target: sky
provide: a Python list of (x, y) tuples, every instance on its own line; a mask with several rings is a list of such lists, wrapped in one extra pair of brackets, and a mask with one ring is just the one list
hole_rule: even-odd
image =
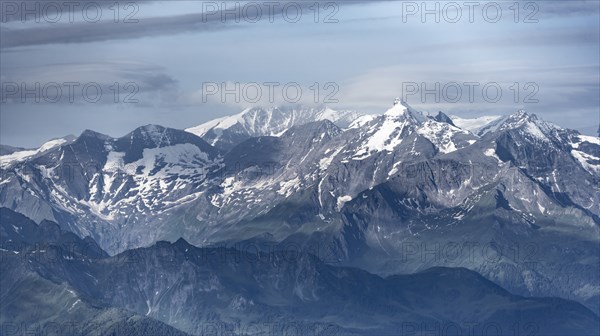
[(330, 106), (335, 109), (350, 109), (370, 113), (384, 113), (398, 96), (416, 108), (430, 114), (439, 111), (463, 117), (510, 114), (522, 108), (560, 126), (576, 129), (585, 134), (596, 134), (600, 120), (600, 1), (594, 1), (329, 1), (124, 1), (78, 1), (74, 6), (62, 1), (2, 1), (0, 11), (0, 144), (35, 148), (50, 139), (91, 129), (117, 138), (142, 125), (155, 124), (178, 128), (188, 128), (218, 117), (237, 113), (247, 107), (294, 104)]

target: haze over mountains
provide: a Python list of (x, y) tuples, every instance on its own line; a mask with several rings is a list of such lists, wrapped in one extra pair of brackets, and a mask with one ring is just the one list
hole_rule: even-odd
[[(197, 326), (211, 320), (233, 323), (263, 322), (270, 316), (288, 322), (301, 315), (302, 323), (332, 325), (350, 334), (390, 333), (402, 326), (392, 321), (464, 322), (464, 316), (505, 327), (518, 315), (557, 334), (583, 331), (593, 334), (600, 306), (600, 138), (588, 136), (546, 122), (521, 110), (505, 117), (483, 117), (472, 121), (440, 114), (427, 116), (398, 100), (382, 115), (361, 115), (357, 112), (304, 107), (254, 108), (183, 131), (155, 125), (143, 126), (118, 139), (87, 130), (78, 137), (54, 140), (37, 150), (2, 148), (0, 200), (4, 215), (35, 232), (51, 221), (102, 249), (94, 255), (53, 264), (34, 264), (7, 249), (3, 253), (12, 257), (7, 281), (24, 289), (53, 278), (47, 290), (59, 294), (58, 283), (75, 291), (73, 298), (91, 306), (83, 314), (92, 322), (107, 315), (156, 328), (174, 327), (186, 333), (201, 334)], [(291, 249), (302, 256), (284, 264), (285, 273), (266, 264), (199, 261), (196, 255), (228, 248), (243, 255), (261, 252), (277, 260)], [(365, 298), (375, 307), (394, 307), (380, 311), (378, 323), (359, 320)], [(138, 252), (143, 260), (128, 273), (114, 259)], [(477, 297), (483, 301), (458, 302), (459, 311), (448, 311), (440, 297), (451, 301)], [(3, 222), (3, 236), (17, 241), (19, 229), (12, 229)], [(156, 254), (165, 251), (173, 263), (164, 264)], [(578, 302), (555, 299), (526, 299), (516, 295), (561, 298)], [(67, 305), (61, 293), (48, 302)], [(431, 287), (440, 291), (427, 299)], [(343, 298), (350, 299), (340, 314)]]

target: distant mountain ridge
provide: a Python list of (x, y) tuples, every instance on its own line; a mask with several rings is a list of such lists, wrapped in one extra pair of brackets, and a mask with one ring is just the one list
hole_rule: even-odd
[(353, 121), (362, 115), (355, 111), (336, 111), (324, 106), (319, 107), (297, 106), (283, 106), (264, 108), (258, 107), (248, 108), (235, 115), (216, 119), (195, 127), (185, 130), (202, 138), (212, 145), (223, 150), (229, 150), (246, 139), (259, 136), (271, 136), (280, 134), (291, 127), (317, 121), (328, 120), (341, 127), (346, 127)]
[[(250, 330), (264, 334), (284, 335), (293, 330), (297, 334), (372, 335), (403, 334), (409, 330), (428, 331), (432, 325), (484, 335), (489, 326), (522, 333), (529, 332), (544, 335), (594, 335), (600, 318), (577, 302), (554, 298), (524, 298), (510, 293), (476, 273), (463, 268), (431, 268), (412, 275), (395, 275), (383, 278), (358, 269), (329, 266), (310, 254), (288, 251), (261, 253), (224, 248), (196, 248), (180, 238), (173, 243), (161, 241), (145, 248), (129, 250), (110, 258), (104, 252), (89, 254), (98, 247), (93, 240), (76, 241), (45, 239), (43, 235), (16, 250), (13, 239), (2, 240), (0, 275), (3, 284), (0, 297), (3, 303), (0, 316), (2, 325), (19, 326), (17, 332), (38, 328), (46, 330), (49, 325), (64, 332), (70, 319), (78, 321), (69, 325), (71, 335), (105, 334), (150, 335), (206, 335), (225, 332), (229, 335), (244, 335)], [(39, 230), (31, 220), (6, 208), (0, 208), (0, 231), (13, 233)], [(53, 223), (46, 223), (48, 227), (59, 227)], [(63, 231), (62, 236), (75, 235)]]
[(448, 117), (453, 121), (453, 123), (459, 127), (469, 131), (479, 136), (483, 135), (488, 131), (492, 130), (496, 126), (500, 124), (505, 118), (505, 116), (483, 116), (469, 119), (456, 116), (452, 116)]

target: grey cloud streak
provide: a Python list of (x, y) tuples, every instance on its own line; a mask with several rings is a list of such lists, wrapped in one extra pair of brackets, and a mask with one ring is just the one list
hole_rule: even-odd
[[(102, 21), (94, 23), (83, 22), (64, 25), (58, 25), (47, 27), (37, 27), (21, 29), (12, 29), (0, 26), (0, 49), (49, 44), (83, 43), (113, 40), (131, 39), (149, 36), (158, 36), (192, 31), (197, 32), (203, 32), (220, 31), (226, 29), (239, 28), (251, 24), (243, 20), (252, 19), (255, 12), (251, 11), (241, 14), (249, 15), (239, 17), (240, 23), (235, 22), (235, 18), (229, 17), (226, 22), (222, 22), (220, 12), (207, 14), (203, 13), (197, 13), (162, 17), (140, 18), (137, 23), (117, 23), (110, 21)], [(349, 5), (373, 3), (378, 1), (369, 1), (363, 0), (339, 2), (318, 0), (309, 2), (297, 1), (284, 1), (273, 7), (266, 6), (267, 1), (256, 3), (262, 6), (263, 20), (272, 15), (276, 18), (280, 18), (285, 4), (290, 3), (298, 4), (302, 9), (308, 9), (317, 2)], [(207, 1), (207, 3), (222, 3), (218, 2)]]
[(100, 22), (95, 24), (85, 23), (71, 24), (67, 26), (41, 27), (22, 29), (15, 29), (1, 28), (0, 34), (1, 40), (0, 45), (1, 49), (27, 46), (51, 44), (82, 43), (137, 38), (148, 36), (155, 36), (192, 31), (204, 32), (209, 31), (222, 30), (231, 27), (215, 20), (208, 20), (204, 23), (202, 19), (202, 13), (165, 17), (148, 18), (142, 19), (137, 23), (126, 23)]
[[(146, 94), (142, 102), (148, 103), (157, 99), (159, 94), (166, 94), (177, 91), (178, 81), (165, 73), (163, 67), (135, 62), (118, 62), (77, 63), (54, 63), (33, 67), (3, 68), (2, 85), (0, 89), (1, 104), (24, 104), (23, 99), (27, 102), (39, 101), (44, 104), (43, 94), (22, 97), (22, 86), (31, 90), (36, 87), (36, 83), (40, 86), (53, 84), (61, 87), (62, 93), (59, 100), (49, 102), (53, 104), (66, 104), (77, 103), (83, 100), (81, 89), (82, 85), (93, 84), (99, 86), (104, 94), (98, 103), (114, 103), (114, 95), (115, 85), (119, 86), (119, 94), (126, 96), (135, 91), (135, 97), (140, 99), (140, 95)], [(72, 97), (68, 94), (67, 87), (64, 83), (72, 83), (77, 85), (76, 92)], [(15, 85), (19, 86), (18, 92), (13, 92)], [(52, 91), (48, 96), (53, 96), (55, 91)]]

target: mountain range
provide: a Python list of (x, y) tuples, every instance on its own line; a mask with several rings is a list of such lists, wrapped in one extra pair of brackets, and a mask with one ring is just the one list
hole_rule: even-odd
[[(427, 291), (419, 283), (435, 284), (443, 297), (445, 291), (492, 292), (517, 306), (490, 314), (504, 326), (523, 307), (520, 296), (555, 297), (575, 301), (587, 307), (572, 308), (572, 301), (552, 301), (569, 306), (568, 310), (591, 309), (591, 321), (600, 311), (600, 139), (556, 126), (522, 110), (510, 115), (469, 120), (439, 113), (431, 117), (398, 100), (382, 115), (364, 115), (351, 111), (335, 111), (325, 107), (249, 108), (237, 114), (182, 131), (155, 125), (143, 126), (118, 139), (89, 130), (79, 136), (53, 140), (36, 150), (2, 147), (0, 206), (25, 216), (42, 228), (50, 221), (75, 237), (90, 239), (100, 249), (85, 267), (42, 265), (33, 272), (57, 283), (68, 284), (92, 306), (115, 310), (93, 311), (100, 320), (107, 314), (153, 328), (174, 327), (186, 333), (199, 334), (193, 326), (224, 317), (223, 322), (252, 323), (261, 320), (260, 310), (290, 321), (297, 312), (279, 305), (300, 310), (304, 323), (330, 323), (344, 332), (384, 334), (399, 328), (391, 320), (461, 321), (460, 313), (490, 322), (466, 303), (457, 303), (466, 310), (443, 312), (445, 304), (423, 301)], [(290, 279), (282, 279), (281, 288), (258, 279), (244, 287), (223, 269), (209, 269), (199, 283), (188, 283), (198, 265), (184, 258), (163, 287), (156, 287), (159, 293), (180, 281), (178, 290), (169, 294), (165, 307), (154, 306), (147, 288), (128, 302), (116, 302), (109, 290), (92, 293), (81, 272), (89, 268), (94, 277), (122, 272), (110, 261), (136, 251), (148, 256), (147, 267), (161, 269), (151, 256), (163, 248), (182, 258), (182, 248), (201, 253), (218, 250), (265, 254), (276, 259), (292, 250), (302, 255), (302, 266), (290, 262), (281, 276), (291, 276), (300, 266), (313, 270), (310, 291)], [(312, 310), (299, 302), (333, 302), (351, 294), (374, 301), (370, 304), (394, 307), (372, 331), (366, 321), (352, 320), (361, 307), (360, 301), (350, 301), (347, 315), (341, 314), (339, 320), (322, 318), (332, 313), (325, 304)], [(185, 288), (207, 288), (215, 276), (220, 287), (217, 297), (206, 298), (204, 309), (213, 308), (210, 317), (201, 312), (185, 317), (169, 310), (188, 299)], [(543, 325), (551, 327), (553, 304), (540, 299), (531, 305), (545, 312)], [(121, 279), (123, 290), (131, 291), (131, 283), (139, 283), (149, 275), (136, 272)], [(31, 265), (21, 260), (10, 266), (20, 271), (11, 282), (29, 275)], [(406, 306), (417, 303), (437, 308), (435, 317)], [(230, 313), (233, 300), (250, 310), (234, 318)], [(366, 293), (360, 284), (376, 283), (381, 293)], [(253, 275), (255, 264), (242, 266), (240, 277)], [(415, 292), (414, 301), (406, 298), (405, 286)], [(271, 281), (278, 272), (262, 266)], [(260, 308), (247, 308), (251, 299)], [(146, 314), (159, 322), (142, 318)]]
[(330, 335), (403, 335), (433, 331), (466, 334), (486, 334), (492, 330), (549, 335), (593, 335), (600, 320), (592, 311), (575, 302), (556, 298), (527, 298), (513, 295), (475, 272), (462, 268), (435, 267), (410, 275), (377, 276), (356, 268), (337, 267), (326, 264), (311, 254), (282, 251), (267, 253), (253, 253), (227, 248), (196, 248), (181, 238), (173, 243), (160, 241), (148, 247), (129, 250), (110, 258), (89, 236), (83, 239), (61, 229), (56, 223), (44, 221), (39, 225), (22, 215), (0, 207), (2, 241), (0, 275), (2, 281), (0, 322), (6, 335), (23, 335), (27, 333), (73, 335)]

